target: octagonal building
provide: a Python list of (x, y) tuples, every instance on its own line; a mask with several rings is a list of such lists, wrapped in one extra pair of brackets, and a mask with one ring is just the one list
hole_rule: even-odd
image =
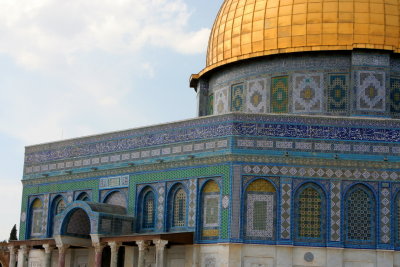
[(26, 147), (23, 180), (23, 195), (21, 209), (20, 240), (10, 243), (10, 267), (18, 261), (18, 266), (134, 266), (268, 267), (311, 266), (381, 267), (400, 266), (400, 27), (400, 4), (397, 0), (225, 0), (216, 18), (210, 36), (205, 68), (190, 77), (190, 85), (197, 94), (198, 118)]

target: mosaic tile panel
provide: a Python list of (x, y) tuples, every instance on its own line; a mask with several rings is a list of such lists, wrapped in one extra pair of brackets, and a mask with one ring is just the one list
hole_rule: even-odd
[(214, 92), (214, 106), (213, 110), (215, 115), (223, 114), (227, 113), (229, 109), (228, 96), (228, 88), (222, 88)]
[(399, 173), (395, 171), (379, 171), (365, 170), (361, 173), (359, 169), (346, 169), (323, 167), (292, 167), (286, 166), (264, 165), (245, 165), (243, 168), (244, 173), (249, 174), (258, 174), (280, 176), (293, 176), (309, 178), (331, 178), (353, 180), (365, 179), (374, 180), (395, 180), (400, 177)]
[(331, 182), (330, 193), (331, 212), (330, 225), (330, 240), (333, 241), (340, 241), (341, 239), (341, 186), (341, 182), (339, 181), (333, 181)]
[(400, 112), (400, 78), (391, 78), (390, 81), (390, 110), (392, 113), (399, 114)]
[(186, 220), (186, 205), (187, 201), (186, 192), (181, 187), (176, 193), (174, 197), (173, 214), (173, 226), (176, 227), (181, 227), (185, 226)]
[(241, 207), (241, 166), (239, 165), (234, 165), (233, 167), (232, 182), (232, 192), (231, 196), (232, 200), (231, 209), (231, 221), (230, 234), (232, 239), (238, 239), (240, 236), (240, 229)]
[(323, 82), (323, 74), (316, 73), (311, 75), (305, 74), (295, 74), (293, 77), (293, 112), (296, 113), (322, 112)]
[(246, 216), (247, 220), (246, 225), (246, 236), (256, 238), (273, 238), (274, 228), (274, 195), (270, 193), (271, 194), (247, 194), (247, 201)]
[(346, 239), (349, 241), (370, 241), (374, 239), (373, 230), (373, 225), (372, 221), (374, 216), (373, 212), (374, 208), (374, 204), (372, 198), (366, 190), (362, 188), (358, 187), (351, 191), (347, 197), (346, 202), (346, 218), (345, 222), (347, 227), (346, 228)]
[(347, 111), (349, 94), (348, 77), (346, 74), (328, 74), (327, 97), (327, 108), (328, 112), (343, 113)]
[(291, 198), (292, 186), (291, 181), (290, 179), (286, 179), (281, 181), (281, 226), (280, 235), (282, 239), (290, 239), (291, 237)]
[(231, 111), (234, 112), (242, 112), (244, 108), (244, 85), (242, 84), (236, 84), (238, 85), (233, 85), (231, 88)]
[(214, 94), (210, 94), (208, 97), (207, 108), (207, 115), (213, 115), (214, 111)]
[(381, 243), (386, 243), (384, 244), (390, 243), (391, 237), (390, 230), (391, 226), (391, 222), (390, 209), (391, 203), (390, 188), (386, 187), (387, 188), (381, 188), (380, 193), (380, 237)]
[(164, 215), (165, 197), (165, 184), (163, 183), (159, 183), (157, 187), (158, 202), (157, 207), (157, 228), (158, 230), (162, 230), (163, 229), (164, 221)]
[(189, 179), (189, 201), (188, 220), (188, 227), (193, 227), (195, 226), (196, 216), (196, 209), (197, 189), (197, 182), (195, 179), (191, 179), (190, 181)]
[(126, 197), (122, 192), (116, 191), (107, 196), (106, 200), (105, 198), (105, 203), (119, 206), (126, 207), (127, 207), (127, 201)]
[(312, 187), (308, 187), (301, 192), (298, 201), (298, 215), (297, 222), (298, 232), (298, 237), (303, 238), (320, 238), (321, 236), (322, 221), (321, 217), (322, 213), (322, 201), (320, 193)]
[(153, 192), (149, 191), (144, 197), (143, 204), (143, 222), (142, 227), (146, 229), (150, 228), (154, 228), (155, 224), (155, 197)]
[(381, 112), (385, 111), (386, 105), (386, 97), (385, 76), (385, 72), (379, 71), (356, 71), (356, 109), (362, 111), (376, 111)]
[(246, 112), (259, 113), (263, 113), (268, 112), (267, 107), (267, 88), (265, 79), (260, 79), (256, 80), (253, 80), (248, 82), (247, 88), (246, 103)]
[(271, 81), (271, 95), (270, 93), (271, 101), (271, 105), (270, 109), (272, 113), (287, 113), (288, 111), (289, 91), (288, 80), (288, 76), (284, 76), (280, 77), (273, 77)]

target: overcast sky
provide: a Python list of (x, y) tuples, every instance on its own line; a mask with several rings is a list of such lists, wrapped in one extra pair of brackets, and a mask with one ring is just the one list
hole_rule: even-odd
[(12, 226), (19, 223), (22, 188), (21, 182), (25, 146), (46, 142), (191, 118), (196, 116), (195, 92), (189, 86), (189, 75), (200, 71), (205, 65), (206, 50), (210, 29), (223, 0), (73, 0), (69, 1), (55, 0), (0, 0), (0, 181), (0, 240), (8, 239)]

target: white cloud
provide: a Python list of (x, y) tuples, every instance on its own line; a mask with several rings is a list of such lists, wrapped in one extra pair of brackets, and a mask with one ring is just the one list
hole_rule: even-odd
[[(80, 0), (69, 1), (53, 0), (2, 0), (0, 4), (0, 56), (5, 55), (13, 60), (19, 69), (10, 80), (8, 86), (0, 77), (0, 132), (17, 137), (27, 144), (50, 141), (62, 138), (90, 134), (108, 127), (97, 127), (101, 122), (95, 120), (111, 118), (114, 127), (128, 121), (135, 113), (134, 107), (124, 107), (120, 105), (135, 88), (126, 78), (132, 75), (154, 78), (156, 71), (154, 63), (140, 58), (142, 49), (150, 47), (165, 48), (184, 54), (205, 52), (209, 29), (189, 30), (187, 24), (191, 14), (184, 0)], [(135, 127), (147, 123), (146, 114), (135, 118)], [(142, 68), (132, 71), (132, 61)], [(86, 121), (81, 123), (79, 117), (87, 117)], [(86, 124), (92, 118), (92, 124)]]
[(187, 31), (186, 27), (190, 13), (187, 6), (183, 0), (133, 0), (127, 1), (95, 0), (64, 1), (52, 0), (3, 0), (0, 9), (0, 52), (9, 54), (15, 58), (19, 64), (30, 69), (51, 68), (70, 64), (76, 61), (76, 53), (90, 51), (94, 49), (114, 53), (124, 53), (137, 51), (146, 45), (161, 46), (169, 47), (178, 52), (191, 53), (196, 53), (204, 51), (209, 31), (208, 29), (202, 29), (198, 31)]

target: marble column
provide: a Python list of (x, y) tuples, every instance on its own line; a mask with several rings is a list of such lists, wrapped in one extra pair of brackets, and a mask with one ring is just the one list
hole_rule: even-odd
[(18, 251), (18, 267), (27, 267), (28, 265), (28, 260), (29, 248), (25, 245), (21, 245)]
[(166, 266), (165, 263), (165, 246), (167, 245), (168, 241), (166, 240), (156, 239), (158, 240), (153, 240), (154, 245), (155, 243), (156, 249), (156, 267), (162, 267)]
[(50, 244), (43, 244), (42, 247), (43, 247), (45, 251), (44, 258), (43, 263), (44, 261), (44, 267), (51, 267), (51, 261), (52, 251), (54, 247), (49, 245)]
[(118, 259), (118, 252), (119, 248), (121, 245), (121, 243), (113, 241), (107, 243), (110, 247), (111, 251), (111, 256), (110, 267), (117, 267)]
[(9, 267), (15, 267), (16, 265), (16, 248), (13, 246), (8, 246), (9, 254), (10, 255), (9, 262)]
[(62, 245), (57, 245), (59, 255), (58, 258), (58, 267), (65, 267), (65, 261), (66, 253), (69, 247), (69, 245), (61, 244)]
[(145, 267), (145, 252), (147, 249), (150, 243), (149, 241), (145, 240), (138, 240), (140, 241), (136, 241), (136, 243), (138, 247), (139, 252), (138, 259), (138, 267)]
[(94, 244), (95, 252), (95, 258), (94, 263), (95, 261), (95, 267), (101, 267), (102, 261), (102, 254), (104, 246), (104, 244), (100, 243), (96, 243)]

